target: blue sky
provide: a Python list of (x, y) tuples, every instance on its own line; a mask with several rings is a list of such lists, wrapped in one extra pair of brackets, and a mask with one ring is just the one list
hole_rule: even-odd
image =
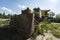
[(60, 0), (0, 0), (0, 13), (4, 12), (5, 10), (6, 14), (10, 13), (11, 14), (16, 14), (14, 13), (19, 14), (22, 12), (20, 11), (28, 7), (32, 9), (36, 7), (40, 7), (40, 9), (49, 9), (57, 14), (58, 13), (60, 13)]

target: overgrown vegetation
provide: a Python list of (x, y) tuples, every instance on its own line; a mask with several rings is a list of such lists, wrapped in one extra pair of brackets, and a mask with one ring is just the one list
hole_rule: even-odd
[[(49, 23), (46, 21), (44, 21), (40, 23), (39, 26), (41, 28), (38, 29), (40, 33), (42, 34), (48, 32), (49, 29), (50, 33), (52, 33), (55, 37), (60, 38), (60, 30), (59, 32), (60, 28), (60, 24), (59, 23), (55, 23), (51, 22), (53, 23)], [(39, 29), (40, 29), (41, 30), (39, 30)]]
[(8, 27), (9, 23), (9, 21), (8, 20), (4, 21), (1, 21), (0, 19), (0, 28), (3, 28)]
[[(60, 23), (53, 23), (53, 22), (49, 23), (47, 21), (42, 21), (42, 22), (40, 22), (40, 24), (38, 24), (38, 27), (36, 31), (36, 33), (44, 35), (45, 32), (47, 32), (49, 29), (50, 31), (54, 36), (60, 38), (60, 31), (59, 30), (60, 30)], [(11, 15), (0, 14), (0, 18), (5, 18), (6, 19), (6, 18), (10, 18), (11, 17)], [(8, 21), (0, 21), (0, 25), (4, 24), (4, 26), (0, 26), (0, 27), (6, 27), (6, 24), (9, 24), (9, 22)], [(59, 18), (58, 17), (57, 18), (55, 18), (58, 21)], [(34, 35), (36, 35), (35, 33)], [(58, 18), (58, 19), (57, 18)]]
[(2, 15), (2, 13), (0, 13), (0, 18), (7, 19), (11, 17), (13, 15), (10, 14), (6, 15), (4, 11)]
[(60, 38), (60, 30), (59, 32), (60, 28), (60, 24), (59, 23), (57, 24), (50, 24), (50, 29), (52, 34), (56, 37)]

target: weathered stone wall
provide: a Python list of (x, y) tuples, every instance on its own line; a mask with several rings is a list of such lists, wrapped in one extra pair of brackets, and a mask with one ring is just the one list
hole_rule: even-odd
[(19, 15), (15, 15), (12, 17), (11, 18), (9, 26), (6, 26), (5, 28), (5, 26), (1, 28), (0, 29), (0, 40), (26, 40), (27, 39), (33, 34), (34, 30), (34, 23), (32, 22), (34, 22), (33, 18), (33, 14), (23, 14)]
[(23, 35), (23, 37), (28, 38), (31, 36), (34, 31), (34, 23), (32, 22), (34, 22), (33, 18), (33, 14), (23, 14), (16, 16), (16, 15), (11, 18), (10, 26), (13, 30), (15, 28), (19, 33), (23, 33), (20, 35)]

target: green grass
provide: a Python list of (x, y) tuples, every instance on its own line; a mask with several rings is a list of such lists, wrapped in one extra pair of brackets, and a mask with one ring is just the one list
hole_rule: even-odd
[(56, 37), (60, 38), (60, 32), (57, 30), (55, 29), (50, 32)]
[(58, 28), (60, 28), (60, 24), (50, 24), (49, 27), (50, 25), (49, 29), (50, 28), (52, 34), (56, 37), (60, 38), (60, 32)]
[[(44, 28), (43, 30), (50, 30), (52, 34), (56, 37), (60, 38), (60, 33), (59, 29), (60, 27), (60, 23), (52, 23), (42, 22), (39, 24), (43, 24)], [(40, 29), (40, 31), (41, 31), (41, 30)]]
[(10, 24), (9, 23), (8, 21), (1, 21), (0, 19), (0, 27), (3, 27)]
[(37, 32), (41, 33), (42, 34), (46, 33), (48, 29), (49, 31), (50, 29), (50, 33), (51, 33), (56, 37), (60, 38), (60, 32), (59, 27), (60, 29), (60, 23), (55, 23), (51, 22), (53, 23), (49, 23), (46, 21), (44, 21), (40, 23), (37, 28)]

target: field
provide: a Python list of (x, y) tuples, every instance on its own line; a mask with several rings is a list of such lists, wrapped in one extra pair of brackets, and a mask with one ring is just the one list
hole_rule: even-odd
[(52, 34), (57, 37), (60, 38), (60, 23), (51, 23), (53, 24), (49, 24), (51, 25), (50, 28)]
[(0, 19), (0, 27), (2, 27), (6, 25), (9, 25), (9, 20), (7, 19)]
[[(60, 38), (60, 23), (55, 23), (51, 22), (53, 23), (42, 22), (41, 24), (43, 24), (43, 29), (44, 33), (47, 32), (48, 32), (52, 33), (55, 37)], [(41, 26), (40, 25), (40, 27), (41, 27)], [(41, 31), (41, 30), (40, 29), (40, 31)]]

